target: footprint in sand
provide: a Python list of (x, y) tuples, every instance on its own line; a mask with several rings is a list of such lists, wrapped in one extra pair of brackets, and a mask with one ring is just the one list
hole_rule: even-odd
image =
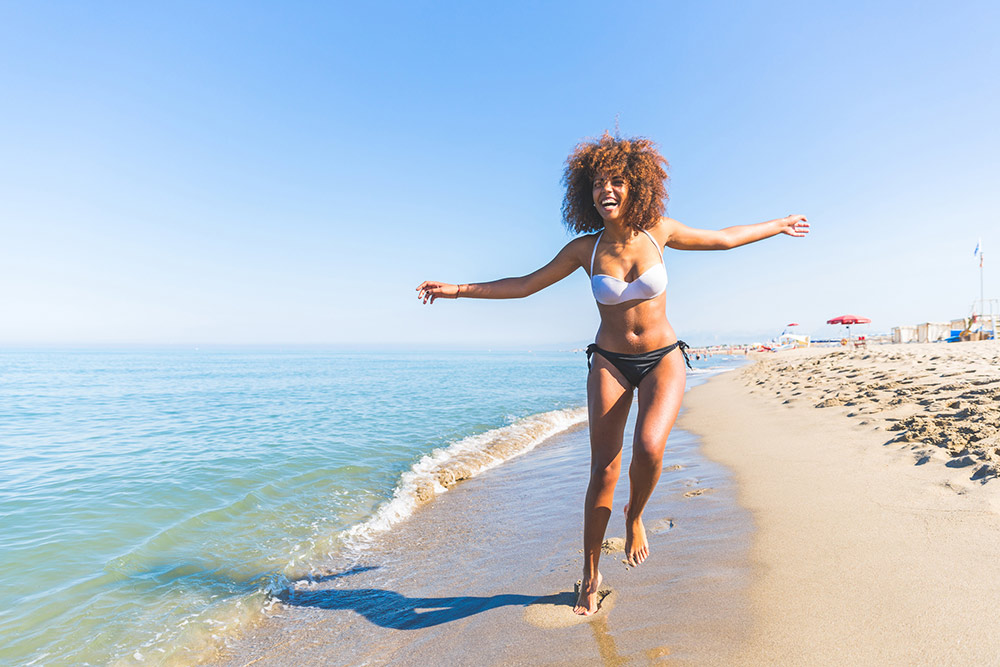
[(598, 610), (595, 614), (588, 616), (577, 615), (573, 612), (573, 608), (576, 603), (581, 583), (578, 579), (572, 592), (563, 592), (537, 598), (525, 608), (523, 615), (525, 621), (537, 627), (548, 629), (564, 628), (583, 623), (605, 616), (614, 605), (618, 596), (617, 591), (603, 583), (598, 592)]
[(664, 519), (654, 522), (648, 529), (649, 534), (658, 534), (666, 532), (670, 530), (674, 527), (674, 520), (671, 518), (666, 518)]
[(699, 496), (704, 495), (710, 493), (714, 491), (714, 489), (709, 487), (702, 488), (698, 488), (684, 493), (683, 496), (686, 498), (690, 498)]
[(675, 471), (682, 470), (683, 466), (679, 464), (672, 464), (674, 465), (667, 466), (663, 468), (663, 471)]
[[(613, 537), (607, 539), (602, 543), (601, 552), (606, 555), (617, 553), (624, 553), (625, 547), (625, 539), (620, 537)], [(583, 553), (583, 549), (578, 549), (577, 553)]]

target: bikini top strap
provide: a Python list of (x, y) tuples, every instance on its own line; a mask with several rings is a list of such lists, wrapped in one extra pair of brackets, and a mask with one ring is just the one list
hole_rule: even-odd
[[(662, 249), (651, 234), (647, 230), (643, 229), (643, 231), (658, 250), (661, 255), (661, 263), (665, 264), (665, 260), (663, 256), (664, 249)], [(595, 247), (596, 250), (596, 244)]]
[(590, 274), (593, 278), (593, 274), (594, 258), (595, 260), (597, 246), (603, 234), (603, 229), (598, 236), (593, 249), (592, 254), (590, 265)]

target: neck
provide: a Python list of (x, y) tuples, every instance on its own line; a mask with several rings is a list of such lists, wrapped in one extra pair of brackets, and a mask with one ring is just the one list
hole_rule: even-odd
[(610, 242), (624, 244), (628, 242), (639, 233), (634, 230), (615, 220), (605, 220), (604, 233), (603, 238)]

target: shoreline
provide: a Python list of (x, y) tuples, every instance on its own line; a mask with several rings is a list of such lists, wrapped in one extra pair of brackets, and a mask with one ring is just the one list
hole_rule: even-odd
[(881, 346), (859, 351), (803, 350), (768, 357), (747, 368), (719, 376), (689, 392), (679, 426), (700, 436), (704, 454), (729, 468), (736, 477), (739, 504), (751, 512), (756, 527), (750, 550), (752, 573), (749, 593), (753, 620), (747, 641), (739, 648), (732, 664), (984, 664), (1000, 659), (1000, 620), (994, 606), (1000, 591), (1000, 573), (990, 566), (1000, 549), (1000, 480), (990, 480), (992, 429), (1000, 410), (995, 394), (1000, 393), (1000, 346), (990, 342), (944, 346)]
[[(733, 647), (742, 645), (749, 617), (746, 591), (749, 579), (750, 516), (738, 507), (731, 474), (701, 456), (696, 438), (677, 428), (667, 443), (663, 476), (645, 514), (652, 554), (640, 568), (628, 568), (621, 562), (624, 527), (622, 512), (628, 493), (627, 474), (619, 481), (601, 569), (610, 594), (593, 618), (573, 615), (574, 582), (580, 579), (582, 507), (589, 469), (588, 431), (585, 422), (551, 438), (531, 451), (460, 484), (416, 510), (408, 520), (375, 537), (370, 548), (351, 562), (332, 562), (326, 574), (297, 582), (275, 607), (273, 615), (234, 640), (213, 665), (382, 664), (649, 664), (666, 660), (673, 664), (728, 664)], [(635, 410), (626, 429), (630, 437)]]

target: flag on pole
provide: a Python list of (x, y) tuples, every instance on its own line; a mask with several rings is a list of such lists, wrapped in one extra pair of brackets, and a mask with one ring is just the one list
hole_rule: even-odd
[(974, 251), (974, 256), (977, 256), (982, 252), (981, 247), (981, 239), (979, 239), (978, 238), (976, 247)]

